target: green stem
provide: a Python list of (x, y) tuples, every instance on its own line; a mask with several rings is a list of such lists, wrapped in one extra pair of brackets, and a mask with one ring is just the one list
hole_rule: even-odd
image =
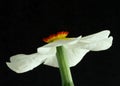
[(57, 53), (56, 53), (59, 66), (61, 76), (62, 82), (62, 86), (74, 86), (73, 79), (72, 81), (72, 76), (70, 70), (70, 68), (67, 63), (67, 59), (65, 58), (64, 47), (63, 46), (59, 46), (55, 49), (57, 49)]

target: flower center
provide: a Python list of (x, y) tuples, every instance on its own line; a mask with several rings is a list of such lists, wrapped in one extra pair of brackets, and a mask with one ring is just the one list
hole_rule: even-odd
[(62, 39), (63, 39), (67, 38), (65, 37), (70, 33), (66, 31), (62, 31), (60, 32), (55, 33), (57, 34), (53, 34), (45, 38), (43, 38), (43, 41), (47, 43), (51, 42)]

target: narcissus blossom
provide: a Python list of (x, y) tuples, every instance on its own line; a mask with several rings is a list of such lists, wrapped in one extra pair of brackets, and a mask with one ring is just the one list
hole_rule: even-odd
[(41, 47), (37, 48), (37, 52), (29, 55), (24, 54), (20, 54), (16, 55), (10, 57), (10, 62), (7, 62), (7, 66), (12, 70), (18, 73), (21, 73), (29, 71), (43, 63), (43, 64), (54, 67), (59, 67), (58, 64), (56, 56), (56, 47), (59, 46), (63, 46), (64, 48), (64, 52), (66, 57), (68, 61), (68, 66), (71, 67), (72, 67), (78, 64), (85, 55), (90, 51), (98, 51), (105, 50), (111, 47), (113, 39), (113, 37), (108, 35), (110, 34), (110, 32), (109, 30), (103, 30), (103, 31), (90, 35), (83, 37), (82, 36), (69, 38), (65, 36), (69, 35), (68, 34), (68, 32), (63, 31), (56, 34), (51, 35), (48, 37), (43, 39), (47, 44)]

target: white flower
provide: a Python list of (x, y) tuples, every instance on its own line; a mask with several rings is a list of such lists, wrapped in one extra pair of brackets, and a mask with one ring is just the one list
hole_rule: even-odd
[(98, 51), (105, 50), (111, 47), (113, 39), (113, 37), (111, 36), (109, 37), (110, 32), (109, 30), (105, 30), (94, 34), (83, 37), (80, 36), (76, 38), (64, 38), (66, 37), (68, 33), (64, 32), (61, 32), (56, 35), (55, 34), (51, 36), (50, 36), (46, 39), (43, 41), (49, 42), (49, 43), (37, 49), (37, 53), (32, 54), (28, 55), (22, 54), (15, 55), (11, 57), (10, 58), (10, 62), (7, 62), (7, 66), (12, 70), (18, 73), (21, 73), (29, 71), (43, 63), (43, 64), (48, 65), (54, 67), (58, 67), (58, 64), (56, 56), (56, 47), (59, 46), (63, 46), (65, 50), (66, 58), (67, 58), (69, 67), (72, 67), (78, 64), (85, 55), (90, 51)]

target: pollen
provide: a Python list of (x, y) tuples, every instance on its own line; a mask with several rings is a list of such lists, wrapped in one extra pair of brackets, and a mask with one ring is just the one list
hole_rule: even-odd
[(65, 37), (70, 33), (66, 31), (62, 31), (60, 32), (55, 33), (57, 34), (53, 34), (45, 38), (43, 38), (43, 41), (47, 43), (51, 42), (62, 39), (63, 39), (67, 38)]

